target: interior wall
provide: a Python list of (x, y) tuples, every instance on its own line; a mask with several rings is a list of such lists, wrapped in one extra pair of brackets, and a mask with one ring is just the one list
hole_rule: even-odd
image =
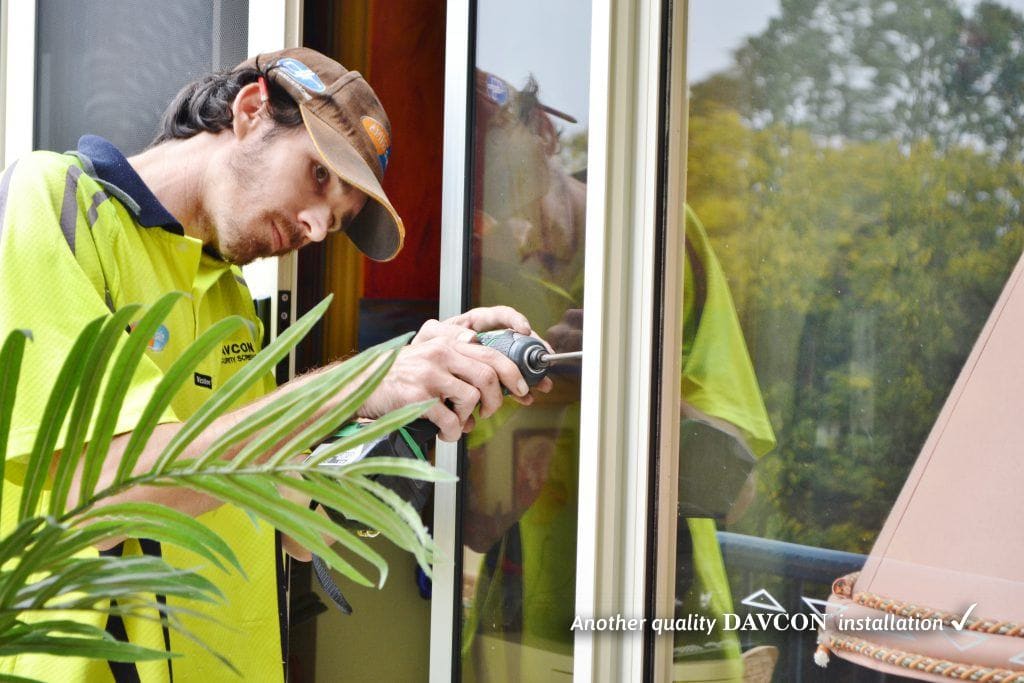
[(351, 615), (343, 615), (317, 585), (317, 595), (330, 608), (317, 618), (315, 682), (349, 681), (400, 681), (404, 683), (428, 682), (430, 603), (419, 595), (416, 583), (414, 558), (382, 538), (369, 540), (369, 545), (384, 556), (389, 565), (389, 577), (384, 589), (366, 588), (344, 580), (338, 583), (354, 610)]
[(440, 214), (442, 181), (444, 5), (441, 0), (386, 0), (372, 3), (370, 15), (370, 53), (369, 66), (373, 86), (389, 115), (393, 132), (392, 158), (383, 185), (406, 225), (405, 247), (395, 260), (384, 264), (368, 262), (364, 271), (364, 298), (376, 299), (437, 299), (440, 258)]

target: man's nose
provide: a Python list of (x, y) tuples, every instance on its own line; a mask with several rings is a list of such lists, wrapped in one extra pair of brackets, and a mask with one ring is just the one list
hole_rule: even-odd
[(304, 236), (311, 242), (319, 242), (325, 239), (326, 235), (330, 230), (333, 218), (330, 209), (326, 206), (318, 206), (309, 208), (300, 212), (298, 219), (305, 232)]

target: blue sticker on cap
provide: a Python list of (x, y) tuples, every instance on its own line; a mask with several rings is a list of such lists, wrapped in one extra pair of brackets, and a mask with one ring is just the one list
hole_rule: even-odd
[(504, 106), (508, 100), (509, 94), (509, 87), (506, 82), (492, 74), (488, 74), (485, 85), (487, 97), (493, 102), (500, 106)]
[(322, 93), (327, 89), (316, 73), (300, 61), (293, 58), (282, 58), (275, 65), (283, 71), (294, 80), (307, 89), (317, 93)]

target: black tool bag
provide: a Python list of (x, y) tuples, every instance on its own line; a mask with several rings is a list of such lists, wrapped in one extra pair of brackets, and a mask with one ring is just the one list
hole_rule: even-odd
[(683, 517), (705, 517), (724, 519), (736, 502), (756, 463), (756, 459), (738, 431), (731, 424), (707, 415), (687, 404), (683, 407), (680, 432), (679, 514)]
[[(347, 451), (324, 461), (321, 466), (342, 466), (371, 457), (391, 457), (410, 458), (425, 461), (427, 453), (438, 433), (437, 427), (427, 419), (418, 419), (394, 432), (351, 451)], [(432, 482), (390, 475), (379, 475), (372, 478), (378, 483), (392, 490), (421, 513), (428, 506), (433, 490)], [(312, 556), (313, 568), (318, 580), (326, 593), (344, 614), (351, 614), (352, 608), (334, 581), (329, 568), (320, 557)], [(337, 523), (349, 528), (364, 532), (374, 532), (360, 522), (348, 518), (340, 511), (324, 506), (329, 517)], [(348, 425), (332, 438), (325, 441), (325, 445), (352, 434), (362, 427), (357, 423)]]

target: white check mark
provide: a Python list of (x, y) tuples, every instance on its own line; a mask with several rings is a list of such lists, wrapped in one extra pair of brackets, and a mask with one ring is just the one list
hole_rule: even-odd
[(951, 625), (958, 631), (962, 631), (970, 615), (977, 605), (979, 603), (975, 603), (970, 605), (964, 613), (959, 621), (955, 620), (951, 620)]

